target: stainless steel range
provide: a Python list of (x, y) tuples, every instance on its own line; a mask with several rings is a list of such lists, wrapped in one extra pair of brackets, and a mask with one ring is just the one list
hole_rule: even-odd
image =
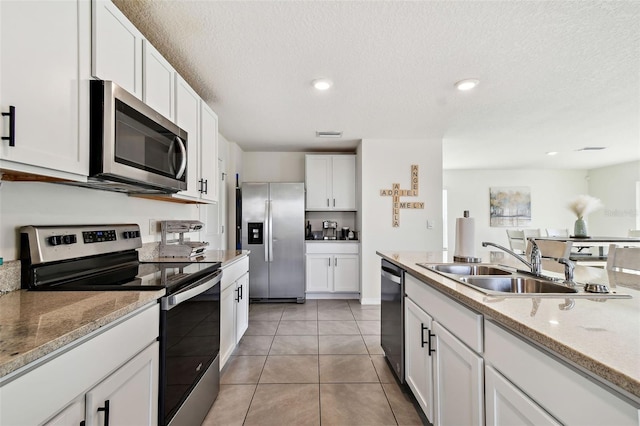
[(101, 291), (166, 289), (166, 296), (160, 299), (161, 308), (160, 329), (160, 354), (159, 425), (187, 425), (200, 424), (213, 404), (219, 390), (220, 306), (220, 263), (186, 262), (167, 263), (139, 262), (137, 249), (142, 246), (139, 227), (135, 224), (118, 224), (112, 225), (58, 226), (28, 226), (20, 228), (21, 242), (22, 288), (38, 291)]

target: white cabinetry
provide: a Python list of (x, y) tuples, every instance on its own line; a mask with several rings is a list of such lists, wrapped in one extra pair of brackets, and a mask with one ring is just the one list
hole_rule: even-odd
[(491, 426), (504, 425), (528, 424), (537, 425), (561, 425), (557, 421), (525, 394), (516, 387), (490, 366), (485, 366), (486, 424)]
[(198, 95), (183, 78), (178, 75), (176, 77), (176, 124), (181, 128), (187, 132), (187, 190), (180, 192), (180, 195), (199, 198), (198, 165), (199, 136), (200, 114), (200, 98)]
[(144, 37), (140, 32), (110, 0), (93, 0), (92, 51), (92, 76), (104, 80), (111, 80), (127, 91), (143, 100), (143, 73), (142, 69), (143, 55), (143, 45)]
[[(551, 355), (542, 351), (491, 321), (486, 321), (485, 326), (485, 336), (486, 342), (485, 353), (487, 385), (487, 425), (506, 425), (513, 424), (511, 419), (526, 416), (530, 419), (543, 419), (533, 424), (579, 424), (638, 425), (640, 417), (640, 407), (603, 385), (598, 383)], [(505, 407), (505, 401), (510, 403), (510, 407)]]
[(177, 73), (168, 61), (145, 39), (143, 42), (143, 101), (149, 106), (159, 113), (170, 120), (175, 120), (174, 110), (175, 106), (175, 81)]
[[(40, 1), (0, 1), (0, 109), (2, 113), (0, 131), (3, 138), (0, 142), (0, 169), (77, 180), (85, 180), (88, 173), (88, 138), (91, 12), (89, 3), (80, 0), (62, 2)], [(4, 137), (14, 137), (14, 146), (10, 146), (10, 141)], [(12, 133), (10, 123), (12, 119), (16, 125)], [(13, 119), (7, 114), (13, 110)]]
[(245, 256), (230, 264), (223, 266), (222, 274), (221, 297), (220, 342), (220, 368), (223, 368), (238, 343), (244, 334), (248, 326), (249, 294), (249, 258)]
[(84, 419), (86, 426), (103, 424), (104, 411), (97, 410), (109, 399), (109, 415), (115, 424), (156, 425), (158, 417), (158, 363), (159, 309), (157, 303), (141, 308), (116, 322), (106, 326), (36, 362), (2, 378), (0, 382), (0, 425), (65, 424), (79, 424)]
[(482, 352), (482, 316), (455, 302), (406, 273), (405, 278), (405, 352), (406, 356), (405, 375), (408, 384), (429, 420), (435, 425), (457, 424), (478, 425), (484, 423), (484, 404), (483, 359), (477, 352)]
[(200, 148), (198, 157), (199, 163), (198, 177), (200, 188), (200, 196), (204, 201), (218, 202), (218, 190), (220, 185), (221, 175), (218, 170), (218, 118), (214, 111), (201, 99), (200, 104), (201, 109)]
[(340, 211), (356, 211), (356, 164), (354, 155), (305, 155), (305, 162), (306, 210), (315, 211), (325, 211), (329, 210)]
[(359, 243), (345, 243), (306, 242), (306, 290), (307, 296), (314, 293), (356, 293), (360, 292), (359, 273)]

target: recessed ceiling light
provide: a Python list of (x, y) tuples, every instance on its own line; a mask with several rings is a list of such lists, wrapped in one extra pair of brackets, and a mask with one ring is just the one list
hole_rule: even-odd
[(479, 80), (475, 79), (466, 79), (459, 81), (454, 84), (457, 90), (464, 91), (470, 90), (474, 88), (479, 84)]
[(549, 151), (551, 152), (546, 152), (546, 155), (550, 156), (554, 156), (558, 154), (558, 152), (554, 151)]
[(331, 87), (332, 87), (333, 83), (331, 80), (324, 78), (320, 79), (312, 80), (312, 84), (315, 89), (320, 90), (322, 91), (327, 90)]
[(342, 136), (342, 132), (338, 131), (316, 131), (316, 137), (321, 138), (341, 138)]
[(594, 151), (603, 150), (607, 148), (605, 147), (588, 147), (590, 146), (582, 148), (575, 150), (578, 151)]

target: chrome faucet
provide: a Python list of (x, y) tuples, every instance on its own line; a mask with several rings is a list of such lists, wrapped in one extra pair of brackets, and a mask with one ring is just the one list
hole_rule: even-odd
[(532, 243), (531, 258), (530, 262), (523, 257), (511, 250), (505, 247), (495, 243), (489, 242), (482, 242), (482, 247), (492, 246), (504, 251), (510, 254), (530, 268), (532, 274), (538, 276), (542, 276), (541, 258), (542, 258), (540, 250), (533, 238), (527, 239)]
[(575, 263), (567, 258), (556, 258), (558, 259), (554, 259), (559, 263), (565, 265), (564, 271), (565, 279), (565, 283), (570, 284), (574, 284), (574, 275)]

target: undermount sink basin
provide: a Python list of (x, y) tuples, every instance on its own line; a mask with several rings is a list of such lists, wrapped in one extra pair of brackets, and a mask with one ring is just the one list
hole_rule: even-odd
[(533, 278), (523, 277), (476, 277), (470, 276), (468, 277), (460, 277), (459, 280), (464, 283), (486, 290), (494, 292), (529, 294), (534, 293), (538, 294), (559, 293), (577, 293), (577, 289)]
[(512, 275), (512, 272), (507, 270), (487, 265), (459, 264), (443, 264), (439, 265), (431, 265), (427, 267), (439, 272), (452, 274), (469, 276), (486, 275)]

